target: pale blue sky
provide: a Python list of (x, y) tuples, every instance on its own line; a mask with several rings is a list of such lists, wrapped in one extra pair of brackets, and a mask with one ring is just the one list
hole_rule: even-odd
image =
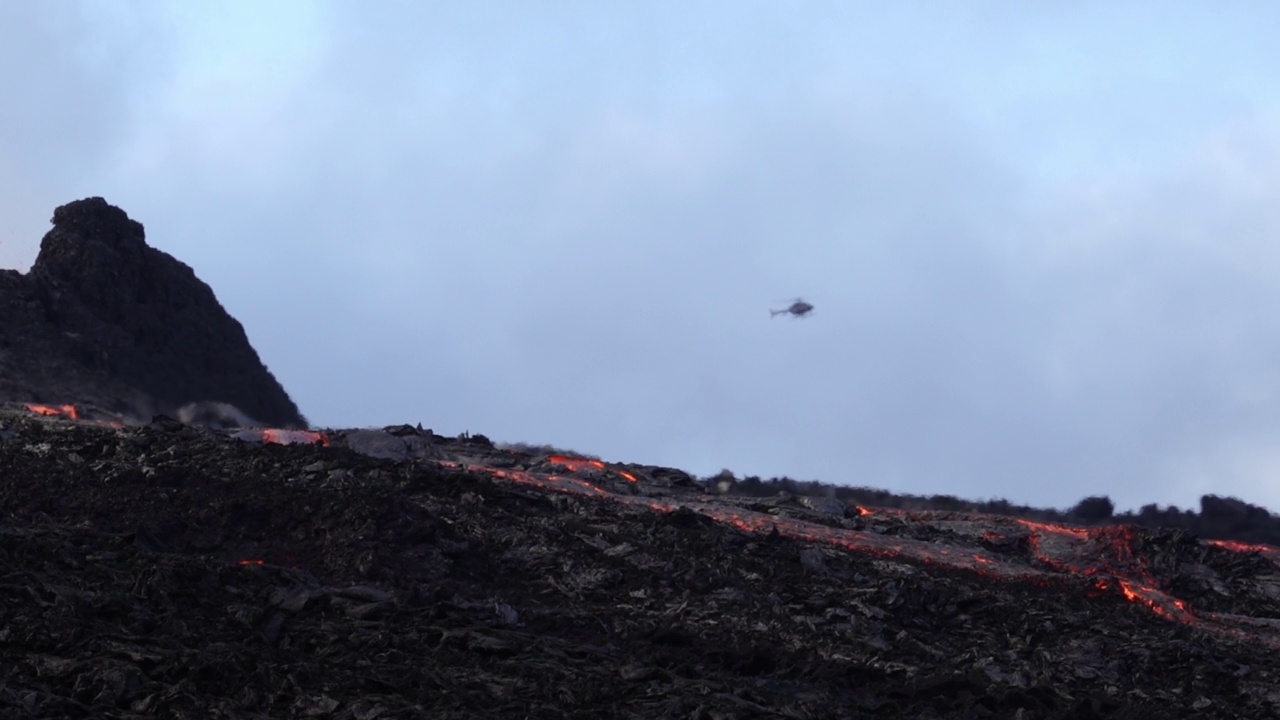
[[(150, 243), (191, 265), (244, 325), (261, 356), (316, 425), (355, 426), (420, 421), (440, 432), (478, 431), (502, 440), (554, 443), (617, 460), (790, 477), (1060, 506), (1103, 492), (1127, 508), (1150, 502), (1190, 505), (1209, 491), (1280, 507), (1280, 149), (1280, 7), (1270, 3), (454, 2), (0, 2), (0, 264), (28, 268), (56, 204), (100, 194), (146, 225)], [(770, 320), (766, 309), (799, 294), (818, 306), (804, 322)]]

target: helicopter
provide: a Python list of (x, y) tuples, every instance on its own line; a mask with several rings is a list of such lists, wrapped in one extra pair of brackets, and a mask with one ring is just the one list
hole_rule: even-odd
[(788, 307), (780, 310), (769, 309), (771, 318), (780, 314), (789, 314), (796, 317), (803, 317), (808, 313), (814, 309), (813, 305), (797, 297)]

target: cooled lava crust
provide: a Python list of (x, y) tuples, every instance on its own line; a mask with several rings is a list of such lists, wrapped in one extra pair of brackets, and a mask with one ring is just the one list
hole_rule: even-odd
[(477, 717), (562, 718), (1265, 718), (1280, 714), (1280, 572), (1274, 547), (1207, 543), (1180, 531), (1052, 526), (993, 516), (879, 511), (821, 498), (715, 496), (682, 471), (495, 447), (482, 437), (445, 438), (411, 427), (329, 432), (205, 429), (161, 418), (143, 427), (42, 416), (15, 405), (0, 414), (0, 718), (471, 718)]

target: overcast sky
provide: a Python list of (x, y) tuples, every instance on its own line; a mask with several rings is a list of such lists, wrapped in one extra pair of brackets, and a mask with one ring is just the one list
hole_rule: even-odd
[[(1230, 494), (1280, 511), (1280, 42), (1280, 6), (1270, 2), (772, 2), (616, 1), (210, 2), (0, 0), (0, 266), (28, 269), (57, 204), (99, 194), (146, 225), (148, 243), (190, 264), (246, 329), (260, 355), (315, 426), (349, 427), (421, 422), (441, 433), (480, 432), (498, 440), (554, 444), (614, 460), (677, 466), (695, 473), (735, 472), (1066, 507), (1091, 494), (1109, 494), (1123, 510), (1151, 502), (1195, 507), (1202, 493)], [(808, 319), (768, 316), (798, 295), (817, 305)]]

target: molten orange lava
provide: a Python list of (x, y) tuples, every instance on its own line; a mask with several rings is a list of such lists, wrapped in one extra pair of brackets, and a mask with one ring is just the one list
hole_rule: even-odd
[(299, 430), (265, 429), (261, 431), (263, 442), (274, 444), (319, 444), (325, 447), (331, 445), (328, 436), (319, 432)]
[(1150, 586), (1136, 584), (1121, 578), (1120, 584), (1123, 595), (1129, 600), (1145, 606), (1157, 614), (1168, 619), (1190, 624), (1195, 620), (1195, 616), (1188, 609), (1184, 601), (1172, 597)]
[(1257, 543), (1249, 543), (1227, 540), (1205, 540), (1206, 543), (1214, 546), (1241, 553), (1256, 553), (1280, 566), (1280, 548), (1272, 545)]
[[(556, 455), (552, 455), (547, 458), (548, 463), (564, 466), (572, 472), (580, 472), (584, 470), (606, 470), (610, 469), (605, 463), (599, 460)], [(638, 480), (633, 474), (620, 470), (612, 470), (630, 482), (634, 483)]]
[(592, 459), (576, 458), (566, 456), (552, 455), (547, 458), (550, 463), (564, 466), (574, 472), (578, 472), (587, 469), (605, 469), (605, 464), (601, 461)]
[(1277, 552), (1277, 547), (1265, 544), (1246, 543), (1237, 541), (1227, 540), (1206, 540), (1205, 543), (1238, 552), (1256, 552), (1265, 554)]
[(26, 406), (30, 411), (43, 416), (61, 416), (74, 420), (78, 419), (76, 409), (74, 405), (68, 404), (57, 406), (52, 406), (28, 403)]
[(1022, 519), (1018, 519), (1017, 522), (1035, 531), (1042, 533), (1050, 533), (1083, 539), (1088, 537), (1088, 533), (1087, 529), (1080, 527), (1073, 527), (1059, 524), (1045, 523)]

